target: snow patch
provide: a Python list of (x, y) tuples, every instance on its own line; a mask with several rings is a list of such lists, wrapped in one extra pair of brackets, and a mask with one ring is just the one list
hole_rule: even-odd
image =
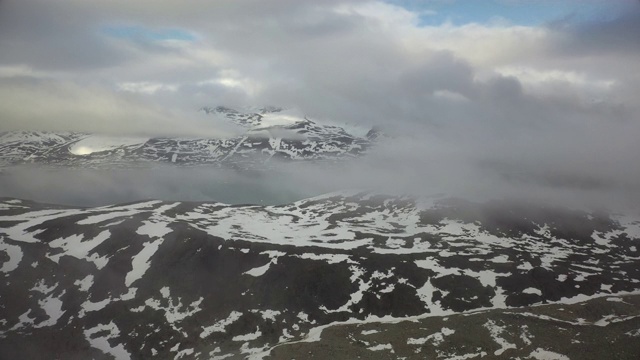
[(144, 244), (142, 250), (132, 258), (132, 270), (127, 273), (125, 279), (125, 284), (128, 288), (136, 281), (142, 278), (145, 273), (151, 265), (150, 260), (157, 250), (162, 242), (163, 241), (158, 239)]
[(167, 222), (158, 222), (144, 221), (142, 226), (136, 230), (136, 233), (140, 235), (146, 235), (152, 238), (162, 238), (173, 230), (169, 228)]
[(258, 339), (262, 334), (258, 327), (257, 329), (256, 327), (256, 332), (243, 335), (239, 335), (232, 338), (232, 341), (240, 342), (241, 341), (250, 341)]
[(50, 318), (34, 327), (38, 328), (46, 327), (55, 325), (60, 318), (67, 311), (63, 310), (62, 311), (63, 301), (59, 299), (66, 293), (64, 292), (58, 296), (60, 297), (55, 297), (52, 295), (47, 298), (43, 300), (38, 301), (39, 306), (40, 306)]
[(428, 336), (423, 338), (410, 338), (406, 341), (408, 345), (423, 345), (427, 342), (431, 342), (433, 345), (438, 346), (443, 342), (445, 337), (454, 334), (456, 331), (445, 327), (441, 329), (441, 331)]
[(79, 287), (79, 290), (85, 292), (89, 290), (93, 284), (94, 275), (88, 274), (84, 279), (75, 281), (74, 284), (75, 285)]
[(83, 235), (73, 235), (66, 238), (60, 238), (52, 241), (48, 244), (52, 248), (58, 248), (63, 250), (63, 252), (48, 256), (49, 258), (57, 263), (62, 256), (66, 255), (89, 261), (94, 263), (97, 269), (102, 269), (108, 263), (108, 259), (100, 256), (96, 253), (89, 255), (93, 250), (95, 248), (110, 238), (111, 234), (109, 230), (105, 230), (98, 234), (94, 239), (84, 240)]
[[(122, 344), (112, 346), (109, 341), (119, 336), (120, 332), (117, 326), (112, 321), (106, 325), (102, 324), (84, 331), (85, 337), (91, 346), (101, 351), (106, 354), (110, 354), (117, 359), (131, 359), (131, 354), (128, 353)], [(106, 334), (102, 336), (93, 336), (97, 333), (104, 334), (106, 331)]]
[(365, 335), (369, 335), (379, 333), (379, 331), (377, 330), (365, 330), (361, 332), (361, 334), (367, 336)]
[[(168, 287), (164, 287), (159, 291), (168, 304), (165, 306), (161, 305), (161, 301), (154, 299), (147, 299), (144, 304), (152, 309), (164, 311), (167, 322), (173, 324), (193, 315), (201, 310), (200, 305), (205, 298), (201, 297), (196, 301), (186, 306), (182, 304), (181, 298), (178, 297), (176, 302), (170, 295), (170, 290)], [(142, 311), (143, 309), (137, 307), (136, 311)]]
[(497, 323), (492, 320), (488, 320), (483, 326), (488, 330), (491, 336), (496, 343), (502, 347), (493, 353), (498, 356), (502, 354), (505, 351), (509, 349), (515, 349), (517, 348), (515, 344), (510, 343), (505, 339), (501, 335), (506, 332), (506, 328), (501, 326), (497, 325)]
[(631, 336), (634, 337), (640, 337), (640, 329), (636, 329), (638, 330), (634, 330), (626, 332), (625, 335)]
[(139, 148), (150, 139), (149, 138), (131, 137), (115, 137), (109, 136), (91, 135), (75, 143), (69, 148), (69, 152), (75, 155), (88, 155), (97, 152), (112, 150), (119, 148), (126, 147), (132, 149)]
[(523, 290), (522, 293), (529, 294), (533, 294), (537, 295), (542, 296), (542, 293), (540, 289), (530, 287)]
[(380, 344), (370, 347), (368, 347), (368, 350), (373, 351), (390, 350), (393, 354), (393, 348), (391, 344)]
[(268, 261), (265, 265), (258, 267), (254, 268), (243, 273), (244, 274), (249, 275), (254, 277), (258, 277), (263, 275), (267, 272), (273, 261)]
[(200, 334), (200, 338), (205, 338), (211, 334), (215, 332), (225, 332), (226, 326), (230, 325), (236, 321), (242, 316), (242, 312), (232, 311), (229, 316), (225, 319), (219, 321), (213, 325), (207, 327), (203, 327), (203, 332)]
[(570, 358), (564, 355), (560, 354), (540, 348), (538, 348), (532, 352), (529, 356), (529, 358), (532, 358), (538, 360), (570, 360)]
[(5, 273), (10, 272), (18, 268), (19, 264), (23, 257), (23, 253), (20, 246), (10, 244), (4, 241), (4, 236), (0, 240), (0, 251), (5, 251), (3, 252), (9, 256), (9, 260), (4, 262), (1, 266), (0, 271)]

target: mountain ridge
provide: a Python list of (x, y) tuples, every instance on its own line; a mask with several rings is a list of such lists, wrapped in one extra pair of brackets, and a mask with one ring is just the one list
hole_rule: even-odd
[(191, 166), (199, 165), (232, 167), (249, 169), (267, 167), (278, 161), (338, 161), (362, 156), (375, 143), (371, 138), (355, 136), (337, 126), (321, 124), (306, 117), (285, 114), (283, 109), (272, 107), (263, 108), (256, 112), (243, 113), (226, 107), (208, 108), (201, 110), (209, 114), (222, 114), (225, 119), (246, 128), (245, 134), (227, 139), (155, 137), (123, 137), (84, 133), (64, 132), (37, 132), (19, 131), (0, 134), (0, 167), (25, 164), (80, 167), (139, 166), (146, 163), (164, 163)]

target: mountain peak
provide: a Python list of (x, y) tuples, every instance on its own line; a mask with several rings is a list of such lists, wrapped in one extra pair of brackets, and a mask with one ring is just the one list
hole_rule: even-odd
[(341, 127), (312, 121), (298, 110), (269, 106), (242, 111), (224, 106), (204, 107), (199, 110), (213, 116), (218, 121), (230, 121), (247, 129), (243, 135), (222, 139), (194, 138), (187, 139), (167, 137), (151, 138), (106, 136), (97, 134), (75, 133), (20, 132), (0, 134), (0, 167), (28, 163), (52, 164), (70, 166), (96, 166), (100, 167), (147, 162), (160, 162), (184, 165), (215, 165), (246, 169), (263, 167), (275, 162), (270, 160), (315, 161), (336, 160), (356, 157), (368, 151), (371, 141), (363, 136), (356, 136)]
[(376, 126), (374, 126), (367, 132), (365, 136), (368, 140), (373, 141), (375, 141), (386, 135)]

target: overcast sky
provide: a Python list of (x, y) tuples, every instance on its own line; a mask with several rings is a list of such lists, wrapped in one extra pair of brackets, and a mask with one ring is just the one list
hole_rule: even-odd
[[(406, 138), (401, 145), (385, 151), (439, 171), (448, 183), (454, 177), (473, 177), (481, 174), (459, 169), (475, 167), (495, 171), (512, 180), (588, 189), (615, 186), (626, 196), (640, 189), (639, 143), (640, 131), (640, 2), (635, 0), (457, 0), (411, 0), (389, 1), (347, 0), (216, 0), (168, 1), (2, 0), (0, 10), (0, 131), (23, 129), (94, 131), (112, 133), (226, 136), (233, 131), (196, 110), (205, 105), (253, 106), (270, 105), (294, 107), (315, 118), (368, 127), (376, 125), (394, 136)], [(434, 168), (434, 162), (446, 163)]]

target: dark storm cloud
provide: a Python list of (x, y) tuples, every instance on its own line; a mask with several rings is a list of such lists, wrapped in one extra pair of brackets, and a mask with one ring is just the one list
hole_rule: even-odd
[(596, 53), (605, 54), (615, 53), (616, 54), (636, 54), (640, 53), (640, 43), (637, 36), (640, 32), (640, 1), (628, 2), (624, 10), (617, 14), (612, 18), (597, 19), (588, 21), (583, 23), (575, 23), (570, 19), (550, 24), (550, 27), (564, 33), (565, 37), (563, 41), (558, 44), (559, 50), (568, 55), (575, 56), (579, 56)]
[(72, 6), (63, 6), (55, 1), (46, 2), (38, 1), (18, 1), (9, 0), (0, 2), (0, 46), (3, 50), (0, 54), (0, 63), (9, 64), (27, 64), (43, 70), (54, 70), (81, 71), (87, 68), (118, 65), (127, 59), (127, 55), (114, 50), (108, 41), (93, 29), (87, 27), (87, 18), (75, 12)]

